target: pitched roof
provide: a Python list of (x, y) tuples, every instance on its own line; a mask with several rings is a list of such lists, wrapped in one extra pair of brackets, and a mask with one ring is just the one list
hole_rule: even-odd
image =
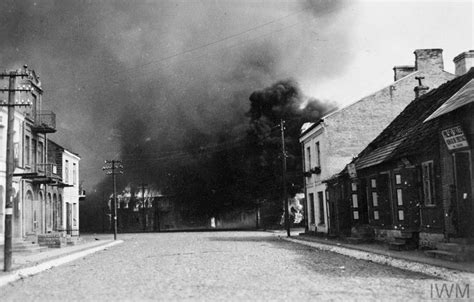
[(447, 101), (442, 105), (432, 114), (425, 120), (425, 122), (455, 110), (468, 104), (474, 102), (474, 81), (472, 78), (468, 83), (455, 94)]
[(356, 166), (356, 169), (362, 169), (373, 166), (392, 159), (396, 159), (419, 153), (427, 152), (437, 143), (439, 119), (425, 120), (463, 88), (474, 78), (474, 67), (469, 72), (448, 82), (420, 97), (414, 100), (397, 116), (387, 128), (365, 148), (353, 162)]

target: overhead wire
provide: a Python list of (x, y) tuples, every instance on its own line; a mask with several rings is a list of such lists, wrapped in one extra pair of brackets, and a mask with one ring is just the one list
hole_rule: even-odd
[[(148, 61), (148, 62), (131, 67), (109, 74), (106, 78), (114, 77), (121, 74), (125, 73), (129, 73), (134, 70), (142, 71), (144, 67), (155, 64), (165, 62), (178, 57), (182, 56), (186, 54), (192, 53), (205, 48), (239, 37), (265, 27), (269, 25), (274, 24), (288, 18), (299, 14), (313, 7), (312, 5), (297, 11), (278, 18), (272, 20), (268, 22), (252, 27), (240, 32), (226, 36), (217, 40), (194, 47), (175, 53), (171, 55)], [(82, 80), (76, 81), (76, 84), (79, 85), (90, 82), (90, 77), (86, 77), (83, 82)], [(96, 82), (96, 79), (93, 81)], [(267, 34), (271, 34), (273, 32)]]

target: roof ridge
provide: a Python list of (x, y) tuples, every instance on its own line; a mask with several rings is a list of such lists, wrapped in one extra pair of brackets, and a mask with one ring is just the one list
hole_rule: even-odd
[[(424, 120), (452, 96), (465, 86), (465, 84), (474, 78), (474, 68), (467, 73), (443, 84), (418, 98), (413, 99), (398, 116), (373, 140), (369, 143), (365, 149), (360, 152), (358, 157), (353, 162), (361, 162), (368, 158), (377, 156), (377, 149), (380, 154), (383, 150), (383, 160), (377, 163), (373, 162), (372, 166), (386, 160), (395, 158), (398, 155), (408, 152), (412, 149), (417, 149), (409, 144), (415, 144), (419, 141), (423, 141), (428, 135), (432, 135), (433, 128), (439, 124), (432, 121), (423, 124)], [(383, 148), (398, 141), (401, 141), (388, 153)], [(423, 134), (425, 137), (419, 134)]]

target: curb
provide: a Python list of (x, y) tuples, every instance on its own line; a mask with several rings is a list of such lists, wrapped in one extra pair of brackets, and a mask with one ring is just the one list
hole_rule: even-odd
[(310, 242), (297, 239), (282, 237), (284, 236), (276, 235), (281, 239), (287, 241), (312, 247), (320, 250), (332, 252), (343, 255), (360, 260), (363, 260), (389, 266), (417, 273), (420, 273), (454, 282), (463, 282), (473, 284), (474, 282), (474, 273), (464, 272), (423, 263), (396, 258), (389, 256), (353, 249), (315, 242)]
[(51, 260), (40, 263), (34, 266), (24, 268), (13, 271), (8, 274), (4, 276), (0, 276), (0, 287), (12, 282), (31, 276), (35, 275), (46, 270), (50, 269), (75, 260), (94, 253), (107, 248), (124, 242), (122, 240), (115, 241), (84, 250)]

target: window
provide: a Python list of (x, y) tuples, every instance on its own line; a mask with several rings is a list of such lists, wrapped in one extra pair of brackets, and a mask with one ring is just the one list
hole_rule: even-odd
[(395, 177), (395, 183), (398, 185), (402, 184), (401, 183), (401, 176), (400, 174), (396, 174)]
[(316, 167), (321, 167), (321, 163), (320, 159), (321, 161), (320, 154), (320, 143), (318, 142), (317, 141), (315, 146), (316, 150)]
[(73, 176), (72, 174), (73, 180), (73, 185), (76, 185), (77, 183), (77, 168), (76, 163), (73, 163), (73, 172), (72, 170)]
[(319, 213), (319, 224), (325, 224), (324, 206), (324, 196), (322, 191), (320, 191), (319, 193), (318, 191), (318, 195)]
[(29, 119), (33, 119), (35, 118), (34, 113), (34, 109), (36, 105), (37, 99), (37, 95), (33, 93), (30, 95), (32, 95), (31, 106), (27, 106), (24, 110), (26, 117), (31, 118)]
[(378, 195), (376, 190), (377, 188), (376, 179), (372, 178), (371, 180), (370, 178), (371, 187), (372, 191), (371, 189), (372, 205), (373, 207), (377, 207), (378, 205)]
[(351, 197), (353, 212), (353, 219), (355, 220), (359, 220), (359, 204), (357, 190), (357, 183), (353, 182), (351, 184), (351, 188), (352, 194), (351, 192)]
[(32, 160), (32, 165), (34, 168), (35, 170), (37, 161), (36, 159), (37, 153), (37, 141), (34, 139), (32, 139), (31, 147), (32, 151), (32, 156), (31, 154)]
[(69, 161), (67, 160), (65, 160), (64, 175), (64, 181), (65, 183), (69, 183)]
[(57, 231), (59, 226), (59, 222), (58, 220), (60, 215), (59, 214), (59, 209), (58, 205), (57, 196), (56, 194), (53, 194), (53, 200), (52, 204), (53, 208), (53, 230)]
[(44, 148), (43, 142), (38, 142), (38, 150), (37, 161), (39, 164), (43, 164), (44, 162), (43, 158), (44, 150), (43, 152)]
[(357, 183), (351, 183), (351, 188), (353, 192), (356, 192), (357, 190)]
[(403, 204), (403, 196), (402, 189), (396, 189), (397, 195), (397, 204), (398, 206), (402, 206)]
[(374, 213), (374, 220), (379, 220), (379, 212), (378, 211), (374, 211), (373, 215)]
[(371, 188), (376, 188), (377, 187), (376, 184), (376, 179), (371, 179)]
[(434, 195), (434, 172), (433, 161), (422, 162), (422, 171), (423, 193), (423, 200), (425, 205), (433, 205), (435, 204)]
[(72, 209), (73, 225), (75, 228), (77, 225), (77, 203), (74, 203)]
[(311, 168), (311, 149), (312, 148), (308, 147), (306, 149), (306, 171), (309, 171)]
[(404, 219), (404, 212), (403, 210), (399, 210), (398, 213), (398, 219), (401, 221), (405, 220)]
[(30, 165), (30, 138), (29, 136), (25, 136), (24, 154), (25, 160), (25, 165)]
[(354, 211), (353, 214), (353, 216), (354, 220), (358, 220), (359, 218), (359, 212), (358, 211)]
[(372, 192), (372, 197), (373, 207), (377, 207), (378, 205), (378, 197), (377, 192)]
[(315, 224), (315, 210), (314, 195), (313, 193), (309, 193), (310, 211), (310, 222), (311, 224)]
[(62, 228), (63, 220), (62, 212), (63, 214), (63, 201), (62, 196), (60, 193), (58, 196), (58, 220), (59, 228), (63, 229)]
[(353, 208), (358, 208), (358, 195), (356, 194), (352, 194), (352, 204)]

